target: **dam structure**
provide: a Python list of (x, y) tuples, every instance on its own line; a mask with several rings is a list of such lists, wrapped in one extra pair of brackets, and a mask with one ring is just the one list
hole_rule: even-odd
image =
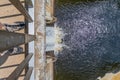
[(120, 0), (0, 0), (0, 58), (0, 80), (120, 80)]

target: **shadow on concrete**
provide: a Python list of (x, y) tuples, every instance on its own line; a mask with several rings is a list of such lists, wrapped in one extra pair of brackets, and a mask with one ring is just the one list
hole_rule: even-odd
[(0, 56), (0, 66), (5, 63), (5, 62), (8, 58), (10, 54), (6, 54), (2, 56)]

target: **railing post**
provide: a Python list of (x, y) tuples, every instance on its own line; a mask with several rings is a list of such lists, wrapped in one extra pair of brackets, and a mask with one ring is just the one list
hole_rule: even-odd
[(22, 14), (24, 15), (26, 19), (30, 22), (34, 22), (33, 21), (31, 17), (28, 13), (27, 11), (23, 6), (19, 0), (9, 0), (21, 13)]
[(26, 59), (21, 62), (21, 63), (14, 71), (6, 80), (17, 80), (23, 70), (28, 63), (31, 58), (33, 55), (34, 54), (30, 54), (25, 58)]
[(25, 80), (30, 80), (31, 75), (33, 70), (33, 67), (29, 67), (28, 71), (24, 79)]

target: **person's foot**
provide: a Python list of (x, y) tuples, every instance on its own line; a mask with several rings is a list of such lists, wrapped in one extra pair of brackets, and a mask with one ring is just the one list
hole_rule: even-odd
[(25, 28), (25, 23), (23, 22), (14, 22), (16, 23), (12, 25), (8, 24), (4, 24), (5, 29), (10, 32), (18, 31)]
[(23, 48), (21, 47), (14, 47), (12, 52), (9, 54), (18, 54), (23, 52)]
[(8, 50), (4, 51), (0, 53), (0, 57), (5, 55), (6, 54), (10, 54), (10, 55), (14, 54), (18, 54), (23, 52), (23, 48), (21, 47), (15, 47), (13, 48), (12, 48)]

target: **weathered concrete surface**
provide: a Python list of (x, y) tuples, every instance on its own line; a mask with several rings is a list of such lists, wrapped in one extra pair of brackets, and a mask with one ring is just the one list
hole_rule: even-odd
[(35, 7), (34, 5), (35, 9), (35, 33), (36, 37), (35, 44), (35, 80), (46, 80), (46, 76), (45, 78), (46, 72), (45, 68), (46, 66), (46, 61), (45, 46), (45, 0), (35, 0)]

